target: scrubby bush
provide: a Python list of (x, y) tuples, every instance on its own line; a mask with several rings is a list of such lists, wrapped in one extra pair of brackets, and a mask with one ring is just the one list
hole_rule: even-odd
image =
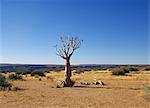
[(150, 71), (150, 67), (146, 67), (145, 69), (144, 67), (144, 71)]
[(92, 68), (92, 71), (99, 71), (99, 69), (97, 68)]
[(79, 74), (84, 73), (84, 70), (80, 69), (77, 69), (72, 72), (75, 74)]
[(134, 71), (139, 71), (139, 69), (135, 67), (130, 67), (130, 66), (124, 69), (128, 70), (129, 72)]
[(126, 75), (126, 74), (128, 71), (123, 68), (115, 68), (113, 69), (112, 70), (112, 75)]
[(7, 71), (2, 70), (1, 72), (0, 70), (0, 73), (5, 73), (6, 75)]
[(16, 74), (20, 75), (21, 73), (21, 75), (32, 74), (30, 73), (34, 70), (32, 69), (25, 69), (21, 70), (16, 70)]
[(12, 85), (6, 81), (6, 77), (4, 75), (0, 74), (0, 90), (1, 90), (10, 86)]
[(99, 70), (109, 70), (106, 68), (99, 68)]
[(61, 72), (63, 70), (54, 70), (54, 72)]
[(39, 75), (40, 76), (45, 76), (44, 72), (45, 74), (45, 72), (41, 70), (35, 70), (31, 72), (31, 76)]
[(42, 70), (45, 72), (43, 73), (50, 73), (50, 70), (46, 69)]
[(92, 69), (90, 68), (84, 68), (83, 71), (92, 71)]
[(15, 73), (18, 75), (22, 75), (22, 72), (17, 70)]
[(21, 76), (17, 74), (10, 74), (8, 77), (9, 80), (22, 80), (22, 76)]
[(122, 70), (126, 73), (129, 73), (130, 72), (128, 68), (122, 68), (120, 69), (124, 69)]

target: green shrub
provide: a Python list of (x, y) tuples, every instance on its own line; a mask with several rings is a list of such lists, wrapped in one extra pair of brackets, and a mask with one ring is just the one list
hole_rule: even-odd
[(0, 90), (7, 87), (11, 86), (11, 84), (6, 81), (6, 77), (4, 75), (0, 74)]
[(129, 72), (134, 71), (139, 71), (139, 69), (135, 67), (130, 67), (130, 66), (126, 68)]
[(31, 76), (39, 75), (40, 76), (45, 76), (44, 72), (45, 74), (45, 72), (41, 70), (35, 70), (31, 72)]
[[(85, 71), (92, 71), (92, 68), (84, 68), (80, 69), (80, 70)], [(79, 68), (75, 69), (76, 70), (78, 70), (78, 69)]]
[(30, 69), (24, 69), (22, 70), (18, 70), (17, 69), (16, 74), (20, 75), (21, 73), (21, 75), (32, 74), (30, 73), (34, 70)]
[(18, 75), (22, 75), (22, 73), (23, 72), (19, 71), (14, 72)]
[(20, 75), (16, 74), (10, 74), (8, 77), (9, 80), (22, 80), (22, 77)]
[(50, 70), (46, 69), (42, 70), (45, 72), (43, 73), (50, 73)]
[(123, 68), (115, 68), (113, 69), (112, 70), (112, 75), (126, 75), (126, 74), (128, 71)]

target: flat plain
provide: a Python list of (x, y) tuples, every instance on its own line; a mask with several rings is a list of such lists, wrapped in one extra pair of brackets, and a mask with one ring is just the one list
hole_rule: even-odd
[[(26, 80), (22, 81), (11, 81), (12, 84), (21, 88), (22, 88), (22, 90), (16, 91), (0, 91), (0, 107), (3, 108), (150, 108), (150, 98), (144, 89), (146, 85), (150, 84), (150, 73), (146, 72), (144, 72), (132, 73), (127, 76), (113, 76), (110, 72), (100, 71), (90, 71), (92, 72), (87, 72), (80, 74), (75, 74), (71, 77), (75, 82), (76, 80), (75, 87), (69, 88), (53, 88), (53, 87), (58, 80), (63, 80), (64, 78), (64, 72), (51, 72), (46, 75), (46, 77), (38, 77), (24, 76), (22, 77)], [(105, 85), (101, 86), (102, 85), (81, 85), (80, 82), (81, 81), (93, 82), (95, 80), (101, 80), (103, 81)], [(41, 80), (38, 79), (41, 78)]]

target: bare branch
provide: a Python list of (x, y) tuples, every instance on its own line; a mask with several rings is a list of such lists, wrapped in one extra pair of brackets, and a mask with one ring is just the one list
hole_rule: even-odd
[(76, 49), (77, 49), (81, 46), (81, 42), (82, 42), (79, 37), (73, 37), (67, 36), (69, 37), (64, 38), (66, 37), (62, 37), (60, 38), (61, 44), (61, 45), (60, 49), (57, 48), (57, 44), (56, 47), (55, 46), (57, 54), (57, 55), (64, 59), (70, 58)]
[(61, 58), (66, 59), (66, 57), (63, 53), (63, 49), (61, 48), (62, 49), (58, 49), (57, 45), (53, 46), (56, 48), (56, 54), (61, 57)]

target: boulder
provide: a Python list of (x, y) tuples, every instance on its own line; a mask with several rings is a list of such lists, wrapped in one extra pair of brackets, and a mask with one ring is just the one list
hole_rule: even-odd
[(80, 84), (85, 85), (90, 85), (90, 83), (85, 81), (81, 81)]
[(93, 82), (93, 84), (98, 85), (104, 85), (104, 82), (100, 80)]

